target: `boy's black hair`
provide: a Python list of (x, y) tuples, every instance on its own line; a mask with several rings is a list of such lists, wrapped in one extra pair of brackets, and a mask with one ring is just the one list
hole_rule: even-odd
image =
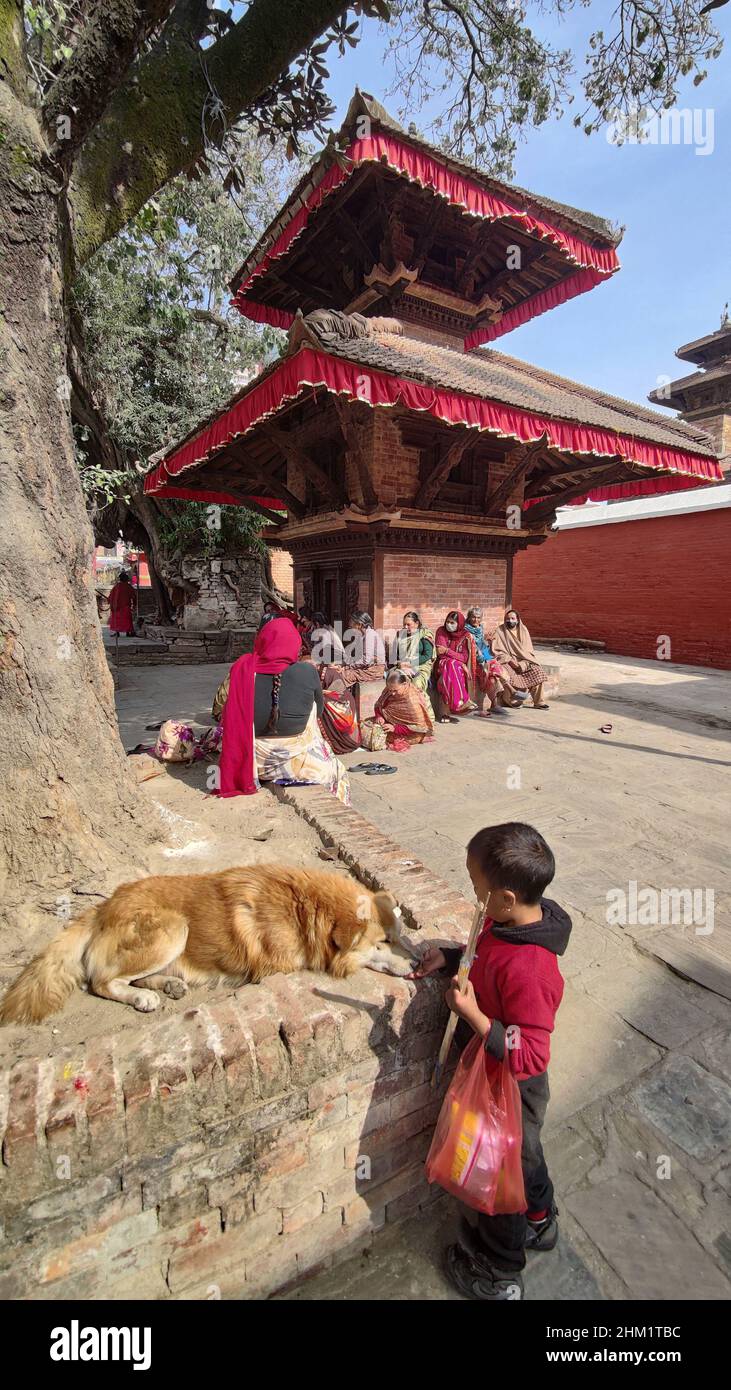
[(468, 844), (467, 853), (480, 867), (485, 876), (498, 887), (513, 892), (518, 899), (527, 904), (537, 904), (556, 873), (554, 855), (542, 835), (530, 825), (518, 822), (510, 822), (483, 828), (474, 835)]

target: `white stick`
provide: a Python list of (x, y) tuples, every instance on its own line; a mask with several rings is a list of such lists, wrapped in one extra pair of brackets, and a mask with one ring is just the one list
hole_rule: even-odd
[[(477, 942), (485, 916), (486, 908), (484, 903), (478, 903), (471, 926), (466, 947), (461, 959), (457, 974), (458, 989), (460, 993), (465, 993), (470, 970), (474, 959)], [(457, 1015), (452, 1012), (448, 1021), (433, 1074), (431, 1084), (434, 1089), (439, 1083), (443, 1068), (447, 1058), (458, 1019)]]

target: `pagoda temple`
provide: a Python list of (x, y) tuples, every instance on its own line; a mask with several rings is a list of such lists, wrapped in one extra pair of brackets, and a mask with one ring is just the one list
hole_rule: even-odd
[(409, 607), (433, 624), (450, 608), (481, 604), (488, 630), (510, 600), (513, 555), (546, 541), (557, 507), (591, 498), (622, 498), (685, 489), (722, 478), (712, 442), (699, 428), (557, 376), (487, 346), (511, 329), (599, 285), (617, 271), (619, 234), (603, 219), (486, 177), (406, 132), (370, 97), (356, 91), (338, 140), (317, 158), (232, 282), (233, 302), (244, 316), (288, 330), (284, 353), (211, 418), (158, 458), (146, 477), (145, 490), (154, 495), (252, 507), (266, 517), (265, 539), (293, 556), (296, 603), (308, 603), (346, 625), (354, 609), (370, 611), (378, 628), (395, 628)]
[[(731, 323), (726, 305), (719, 329), (677, 349), (676, 356), (682, 361), (695, 364), (698, 370), (659, 387), (649, 393), (649, 399), (655, 404), (679, 411), (684, 420), (707, 431), (719, 456), (731, 456)], [(725, 461), (731, 465), (731, 457)]]

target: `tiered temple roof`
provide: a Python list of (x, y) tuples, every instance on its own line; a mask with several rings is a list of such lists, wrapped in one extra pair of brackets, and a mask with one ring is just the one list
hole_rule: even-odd
[(231, 283), (238, 309), (252, 319), (288, 329), (296, 313), (326, 307), (351, 312), (389, 312), (397, 302), (402, 320), (434, 324), (461, 337), (467, 349), (491, 340), (606, 279), (620, 267), (615, 250), (622, 234), (600, 217), (505, 184), (451, 158), (398, 125), (374, 98), (356, 91), (334, 148), (327, 148), (301, 180)]
[[(641, 496), (721, 480), (720, 470), (709, 437), (692, 426), (552, 374), (497, 351), (475, 347), (600, 282), (616, 271), (618, 234), (602, 219), (495, 181), (454, 161), (396, 125), (373, 99), (356, 93), (344, 125), (345, 159), (327, 150), (314, 164), (233, 281), (236, 304), (243, 313), (290, 329), (286, 353), (231, 399), (229, 404), (154, 463), (145, 483), (148, 493), (256, 506), (279, 523), (281, 508), (289, 511), (289, 527), (327, 513), (346, 514), (355, 502), (364, 516), (379, 514), (380, 501), (362, 445), (363, 413), (386, 408), (398, 425), (402, 446), (421, 450), (420, 479), (403, 486), (400, 503), (417, 514), (438, 507), (505, 528), (505, 501), (518, 485), (525, 490), (524, 534), (548, 527), (558, 506), (586, 498)], [(346, 487), (346, 455), (358, 463), (358, 485)]]

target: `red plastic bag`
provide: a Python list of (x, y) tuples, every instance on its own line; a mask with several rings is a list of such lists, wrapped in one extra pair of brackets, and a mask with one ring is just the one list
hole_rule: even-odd
[(506, 1062), (497, 1061), (486, 1052), (481, 1038), (476, 1034), (464, 1051), (444, 1100), (426, 1162), (426, 1172), (429, 1182), (435, 1182), (469, 1206), (489, 1215), (525, 1211), (526, 1203), (521, 1160), (522, 1130), (521, 1100), (518, 1085)]

